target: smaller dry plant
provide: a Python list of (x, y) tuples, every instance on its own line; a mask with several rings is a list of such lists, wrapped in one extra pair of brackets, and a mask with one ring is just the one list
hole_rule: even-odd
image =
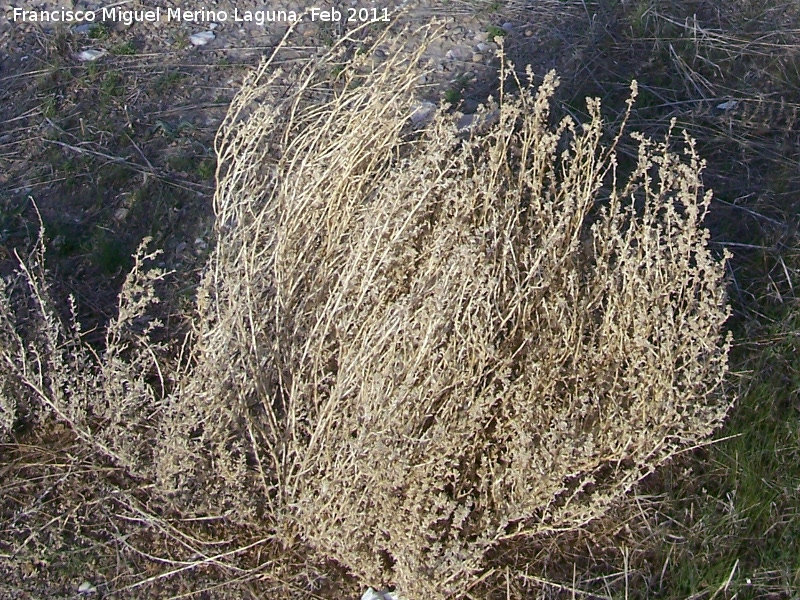
[[(486, 567), (487, 556), (498, 543), (570, 530), (601, 514), (637, 481), (677, 451), (708, 435), (723, 419), (730, 405), (719, 389), (727, 366), (723, 264), (710, 254), (702, 221), (711, 198), (699, 181), (702, 164), (687, 137), (682, 157), (670, 151), (670, 142), (639, 138), (639, 160), (622, 176), (613, 151), (623, 131), (603, 145), (599, 102), (589, 101), (590, 123), (551, 122), (550, 103), (558, 79), (548, 74), (538, 89), (503, 95), (494, 122), (481, 134), (458, 131), (453, 118), (440, 111), (423, 131), (410, 131), (422, 53), (389, 38), (378, 41), (387, 59), (374, 65), (369, 51), (337, 67), (327, 56), (294, 73), (281, 73), (269, 62), (245, 82), (218, 137), (217, 244), (198, 297), (190, 356), (171, 393), (161, 399), (142, 376), (159, 363), (144, 342), (148, 328), (132, 329), (152, 299), (138, 271), (124, 291), (119, 324), (112, 325), (106, 355), (94, 358), (53, 321), (40, 300), (34, 347), (19, 337), (6, 307), (3, 335), (5, 414), (15, 410), (10, 388), (49, 407), (132, 471), (149, 478), (182, 514), (228, 514), (229, 519), (264, 531), (286, 546), (305, 546), (319, 565), (334, 560), (366, 584), (395, 585), (407, 599), (463, 595)], [(33, 299), (45, 296), (38, 275), (24, 273)], [(88, 384), (86, 370), (101, 376)]]

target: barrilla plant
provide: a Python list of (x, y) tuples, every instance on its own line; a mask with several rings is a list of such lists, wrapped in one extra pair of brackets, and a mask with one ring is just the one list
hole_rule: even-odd
[[(503, 70), (497, 116), (481, 133), (460, 130), (444, 109), (421, 131), (411, 131), (424, 45), (380, 37), (372, 49), (342, 62), (345, 37), (328, 54), (287, 73), (268, 60), (246, 80), (217, 135), (216, 242), (198, 293), (191, 336), (156, 345), (152, 337), (162, 323), (151, 315), (161, 272), (144, 270), (142, 250), (120, 295), (119, 316), (110, 324), (102, 354), (84, 345), (76, 319), (65, 326), (51, 305), (43, 273), (24, 260), (0, 302), (2, 422), (8, 432), (22, 402), (59, 417), (79, 437), (146, 485), (139, 486), (186, 524), (214, 520), (216, 531), (248, 529), (274, 550), (254, 569), (260, 580), (285, 581), (287, 571), (302, 571), (311, 582), (337, 565), (364, 585), (395, 586), (404, 598), (461, 597), (485, 575), (492, 549), (580, 528), (612, 507), (638, 481), (674, 454), (708, 435), (722, 422), (731, 404), (721, 388), (728, 363), (723, 261), (711, 254), (702, 221), (711, 198), (701, 185), (702, 163), (686, 135), (682, 155), (673, 152), (674, 141), (637, 136), (638, 160), (623, 174), (614, 154), (626, 124), (604, 141), (599, 101), (588, 101), (589, 122), (554, 121), (549, 104), (559, 80), (551, 72), (536, 90), (514, 81), (520, 92), (506, 95)], [(256, 543), (220, 554), (231, 565)], [(342, 63), (341, 86), (331, 87), (330, 69)], [(388, 58), (377, 64), (371, 59), (378, 46)], [(305, 563), (283, 561), (303, 550)], [(288, 585), (271, 597), (296, 595)]]

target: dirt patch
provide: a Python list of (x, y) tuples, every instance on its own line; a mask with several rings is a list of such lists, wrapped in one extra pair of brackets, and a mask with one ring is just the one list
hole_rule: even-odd
[(129, 2), (105, 8), (93, 0), (78, 3), (24, 2), (8, 7), (0, 24), (0, 90), (0, 260), (10, 258), (14, 250), (28, 247), (38, 234), (40, 217), (47, 236), (48, 263), (63, 297), (74, 295), (87, 329), (101, 328), (115, 310), (115, 299), (135, 247), (147, 236), (162, 251), (161, 266), (180, 273), (175, 292), (191, 286), (210, 245), (215, 165), (213, 142), (218, 125), (245, 74), (276, 47), (291, 26), (293, 31), (279, 64), (303, 64), (348, 35), (355, 46), (388, 26), (416, 28), (436, 18), (442, 33), (428, 51), (427, 91), (420, 105), (446, 103), (469, 115), (496, 90), (499, 45), (503, 43), (510, 55), (536, 62), (539, 74), (559, 63), (560, 47), (554, 38), (555, 25), (576, 11), (562, 2), (504, 3), (481, 1), (456, 3), (428, 1), (393, 4), (335, 3), (327, 7), (291, 2), (277, 8), (226, 1), (215, 2), (212, 10), (162, 3)]

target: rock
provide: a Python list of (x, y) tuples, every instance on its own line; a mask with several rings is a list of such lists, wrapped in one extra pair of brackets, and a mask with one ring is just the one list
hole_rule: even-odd
[(719, 104), (715, 107), (719, 110), (727, 111), (735, 108), (738, 106), (739, 102), (735, 100), (729, 100)]
[(468, 132), (472, 128), (475, 121), (475, 114), (465, 114), (458, 118), (457, 125), (458, 131), (461, 133)]
[(471, 51), (462, 47), (456, 46), (447, 51), (446, 58), (452, 60), (467, 60), (472, 55)]
[(383, 591), (377, 591), (370, 587), (366, 592), (362, 595), (361, 600), (400, 600), (395, 592)]
[(95, 594), (97, 591), (96, 587), (89, 582), (85, 581), (79, 585), (78, 589), (78, 593), (86, 595)]
[(214, 40), (216, 36), (213, 31), (204, 31), (198, 33), (192, 34), (189, 38), (190, 44), (197, 46), (203, 46)]
[(437, 108), (435, 104), (426, 100), (420, 104), (411, 114), (410, 119), (414, 127), (419, 127), (424, 125), (431, 120)]
[(89, 61), (94, 61), (106, 54), (106, 51), (104, 50), (87, 49), (76, 54), (75, 57), (79, 60), (84, 62)]
[(473, 132), (479, 134), (483, 133), (499, 121), (500, 113), (496, 108), (495, 110), (473, 114), (465, 114), (460, 117), (457, 122), (457, 126), (459, 133), (464, 134)]
[(477, 100), (470, 98), (466, 98), (462, 100), (460, 105), (460, 109), (463, 113), (468, 114), (476, 112), (480, 104)]
[(478, 53), (474, 53), (472, 57), (472, 62), (476, 63), (480, 63), (482, 62), (484, 58), (483, 54)]

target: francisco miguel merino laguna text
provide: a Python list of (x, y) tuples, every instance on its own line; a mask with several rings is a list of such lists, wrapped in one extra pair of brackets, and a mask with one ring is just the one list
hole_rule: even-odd
[(345, 16), (347, 22), (389, 21), (389, 12), (387, 8), (345, 8), (345, 14), (335, 8), (308, 8), (304, 11), (299, 12), (291, 10), (248, 10), (240, 11), (234, 7), (232, 12), (224, 10), (209, 10), (204, 7), (196, 10), (156, 7), (152, 9), (126, 10), (119, 7), (104, 8), (96, 10), (73, 10), (64, 8), (49, 10), (28, 10), (14, 7), (12, 11), (12, 22), (59, 22), (64, 23), (106, 21), (120, 22), (126, 25), (130, 25), (136, 22), (178, 21), (185, 22), (251, 22), (261, 25), (274, 22), (282, 22), (293, 23), (303, 19), (311, 21), (338, 22)]

